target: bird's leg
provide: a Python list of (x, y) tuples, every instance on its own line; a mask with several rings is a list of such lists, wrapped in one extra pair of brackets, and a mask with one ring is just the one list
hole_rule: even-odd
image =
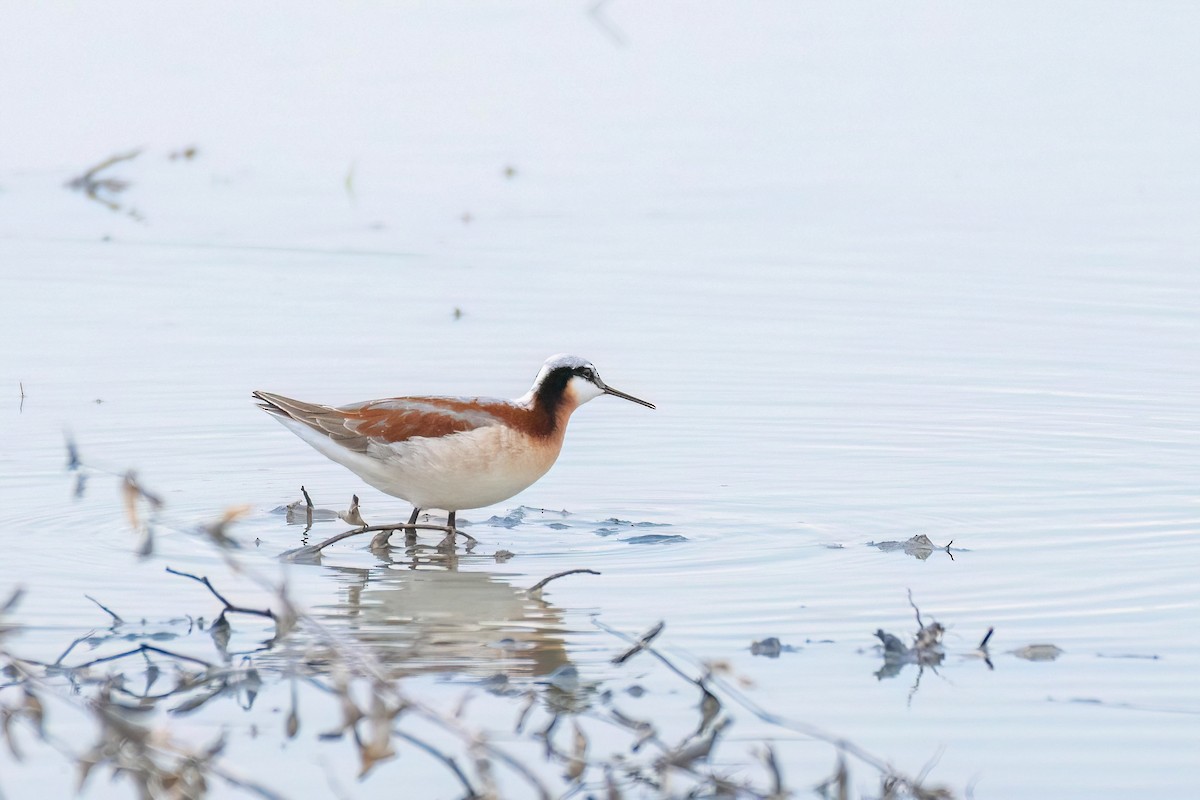
[(438, 546), (438, 550), (447, 549), (453, 550), (455, 546), (455, 541), (457, 532), (456, 525), (456, 511), (449, 511), (446, 528), (447, 534)]
[[(415, 547), (417, 538), (416, 531), (414, 527), (407, 527), (405, 537), (405, 544), (407, 548), (411, 548)], [(414, 507), (408, 522), (408, 526), (414, 526), (416, 523), (421, 510), (419, 507)]]
[(415, 507), (406, 526), (395, 526), (395, 528), (379, 531), (372, 540), (370, 547), (373, 550), (386, 550), (389, 545), (390, 536), (396, 529), (403, 528), (406, 534), (406, 546), (411, 547), (415, 545), (416, 537), (416, 533), (412, 526), (416, 524), (420, 509)]
[(476, 544), (478, 543), (476, 539), (464, 531), (458, 530), (456, 524), (456, 512), (450, 511), (448, 515), (446, 530), (447, 534), (439, 544), (436, 549), (443, 551), (448, 550), (453, 551), (455, 546), (457, 536), (462, 536), (468, 541), (466, 552), (471, 552)]

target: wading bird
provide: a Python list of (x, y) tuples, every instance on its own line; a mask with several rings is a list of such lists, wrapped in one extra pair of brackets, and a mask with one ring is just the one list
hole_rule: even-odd
[(551, 357), (543, 365), (528, 393), (515, 400), (463, 397), (401, 397), (375, 400), (337, 407), (307, 403), (263, 391), (252, 392), (261, 407), (322, 454), (352, 471), (368, 484), (385, 493), (406, 500), (415, 506), (408, 524), (414, 525), (422, 508), (448, 510), (447, 528), (453, 536), (457, 511), (482, 507), (506, 500), (532, 485), (552, 467), (560, 452), (570, 416), (579, 406), (603, 394), (613, 395), (653, 409), (655, 405), (607, 386), (590, 361), (564, 354)]

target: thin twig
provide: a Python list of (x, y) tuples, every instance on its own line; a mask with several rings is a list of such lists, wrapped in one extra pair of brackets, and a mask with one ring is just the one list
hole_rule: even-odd
[(72, 471), (79, 469), (82, 465), (76, 444), (73, 438), (68, 434), (66, 437), (66, 444), (68, 457), (67, 470)]
[(812, 725), (792, 720), (765, 710), (723, 680), (714, 676), (711, 680), (726, 694), (737, 703), (762, 721), (791, 731), (809, 736), (832, 745), (839, 749), (852, 755), (883, 773), (892, 773), (891, 767), (883, 760), (877, 757), (850, 741), (826, 732)]
[(306, 535), (312, 526), (314, 517), (314, 504), (305, 487), (301, 485), (301, 491), (306, 503), (306, 526), (305, 531)]
[(447, 755), (428, 743), (402, 730), (394, 729), (393, 734), (421, 749), (446, 765), (460, 781), (467, 793), (466, 798), (475, 798), (479, 796), (467, 777), (454, 758)]
[[(728, 683), (710, 673), (704, 681), (720, 688), (724, 694), (762, 721), (789, 730), (800, 733), (830, 744), (841, 750), (850, 754), (884, 774), (896, 774), (887, 763), (854, 743), (826, 732), (812, 725), (792, 720), (765, 710)], [(626, 641), (640, 644), (639, 649), (653, 655), (673, 672), (693, 684), (702, 685), (698, 680), (690, 677), (648, 643), (642, 644), (632, 636), (616, 630), (597, 620), (592, 620), (596, 626)]]
[(89, 169), (80, 176), (70, 181), (68, 185), (77, 188), (84, 188), (93, 183), (96, 175), (101, 171), (120, 162), (130, 160), (136, 157), (142, 152), (142, 148), (138, 148), (127, 152), (116, 154), (102, 161)]
[[(307, 556), (315, 555), (325, 548), (344, 539), (369, 532), (392, 531), (404, 530), (408, 531), (425, 530), (447, 531), (448, 527), (422, 523), (409, 524), (404, 522), (395, 524), (360, 526), (333, 536), (319, 543), (289, 550), (280, 554), (279, 558), (290, 561)], [(472, 537), (461, 531), (454, 532), (474, 541)]]
[(130, 656), (150, 652), (193, 663), (203, 666), (209, 669), (217, 669), (216, 665), (198, 658), (170, 651), (156, 646), (142, 643), (139, 647), (117, 654), (101, 657), (81, 664), (62, 668), (73, 670), (81, 670), (101, 663), (118, 660)]
[(702, 717), (701, 722), (693, 736), (699, 736), (715, 718), (722, 707), (720, 700), (708, 687), (710, 672), (698, 678), (690, 676), (649, 644), (664, 630), (665, 623), (661, 621), (636, 641), (632, 636), (616, 630), (597, 620), (593, 620), (594, 624), (607, 632), (634, 644), (634, 648), (614, 659), (614, 663), (622, 663), (638, 652), (644, 651), (654, 657), (679, 677), (697, 687), (702, 695), (701, 703)]
[(94, 629), (75, 639), (59, 656), (54, 663), (53, 666), (60, 666), (62, 661), (72, 652), (77, 645), (91, 637), (96, 631)]
[(183, 577), (189, 578), (203, 584), (224, 606), (223, 612), (241, 613), (275, 619), (275, 615), (270, 609), (263, 610), (237, 606), (233, 604), (220, 593), (212, 584), (208, 577), (203, 577), (176, 570), (168, 566), (164, 568), (168, 573)]
[(113, 621), (112, 627), (118, 626), (124, 623), (124, 620), (117, 614), (94, 598), (89, 595), (85, 594), (85, 597), (96, 605), (107, 614), (110, 615)]
[(584, 574), (601, 575), (599, 571), (583, 568), (563, 571), (549, 576), (543, 579), (526, 591), (532, 596), (539, 592), (550, 582), (559, 578), (575, 574)]
[(772, 777), (772, 791), (770, 797), (777, 798), (782, 798), (786, 796), (782, 774), (774, 750), (770, 744), (766, 744), (763, 759), (766, 766)]
[(207, 767), (211, 773), (232, 786), (249, 792), (267, 800), (284, 800), (284, 796), (279, 794), (256, 782), (244, 777), (235, 774), (224, 767), (208, 762)]
[[(634, 646), (630, 649), (612, 659), (612, 664), (622, 664), (644, 649), (665, 629), (665, 621), (660, 621), (634, 642)], [(602, 628), (613, 634), (631, 641), (628, 637), (614, 630), (606, 628), (606, 626), (601, 625)]]
[(542, 782), (529, 768), (507, 753), (485, 741), (477, 739), (475, 743), (490, 755), (502, 761), (527, 781), (538, 793), (539, 800), (550, 800), (551, 794)]
[(919, 609), (913, 600), (911, 589), (908, 589), (908, 600), (915, 613), (919, 631), (924, 629), (924, 625), (922, 621), (920, 611)]

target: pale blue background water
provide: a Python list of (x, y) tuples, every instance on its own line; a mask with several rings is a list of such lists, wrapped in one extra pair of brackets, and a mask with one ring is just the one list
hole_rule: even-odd
[[(943, 750), (934, 778), (984, 798), (1183, 796), (1197, 783), (1200, 479), (1200, 171), (1199, 16), (1187, 5), (824, 8), (786, 4), (642, 6), (607, 4), (619, 45), (579, 7), (410, 5), (332, 10), (125, 6), (4, 9), (0, 28), (0, 392), (9, 392), (0, 460), (0, 587), (27, 585), (25, 648), (44, 657), (103, 620), (81, 595), (87, 591), (132, 619), (206, 609), (207, 598), (160, 571), (164, 563), (219, 575), (214, 555), (193, 541), (166, 536), (161, 559), (137, 563), (112, 478), (95, 477), (84, 500), (71, 503), (61, 433), (70, 428), (89, 460), (119, 472), (134, 466), (183, 525), (242, 502), (255, 509), (237, 533), (264, 543), (248, 557), (263, 565), (298, 538), (270, 509), (309, 488), (320, 505), (339, 508), (357, 491), (372, 522), (408, 512), (326, 461), (252, 407), (251, 388), (333, 403), (404, 393), (521, 395), (546, 355), (564, 350), (591, 357), (611, 384), (659, 404), (655, 412), (603, 398), (578, 412), (560, 462), (547, 478), (507, 505), (465, 515), (476, 522), (519, 505), (571, 510), (579, 528), (482, 528), (483, 551), (444, 581), (414, 581), (347, 542), (324, 567), (293, 570), (300, 599), (394, 653), (397, 672), (421, 672), (434, 696), (458, 696), (429, 671), (537, 673), (569, 661), (599, 680), (615, 645), (589, 618), (634, 632), (666, 618), (673, 652), (727, 660), (755, 681), (759, 702), (840, 733), (913, 772)], [(265, 781), (297, 796), (330, 771), (353, 797), (387, 796), (401, 768), (385, 766), (361, 785), (340, 745), (246, 735), (250, 717), (228, 708), (183, 729), (228, 726)], [(951, 657), (909, 700), (914, 672), (877, 682), (872, 631), (911, 632), (910, 587), (926, 615), (947, 623)], [(92, 163), (135, 145), (147, 151), (112, 171), (133, 183), (122, 196), (145, 220), (112, 213), (61, 186)], [(49, 754), (1, 774), (0, 789), (17, 799), (72, 780)], [(503, 609), (502, 635), (529, 630), (537, 658), (501, 663), (476, 625), (482, 608)], [(650, 547), (592, 533), (606, 517), (666, 524), (688, 542)], [(785, 770), (799, 788), (819, 781), (834, 759), (828, 747), (782, 742)], [(511, 589), (573, 566), (603, 571), (553, 585), (550, 610), (522, 608)], [(966, 551), (921, 561), (864, 545), (919, 533)], [(749, 656), (750, 641), (770, 636), (808, 647), (774, 661)], [(641, 709), (665, 720), (692, 714), (664, 685)], [(1003, 652), (1042, 641), (1067, 651), (1056, 663), (1025, 663)], [(959, 658), (993, 625), (996, 670)], [(765, 729), (742, 720), (729, 752), (744, 752)], [(432, 630), (458, 642), (448, 651), (408, 646)], [(196, 144), (195, 162), (169, 161), (168, 152)], [(504, 547), (518, 556), (499, 566), (489, 554)], [(87, 796), (123, 796), (99, 781)]]

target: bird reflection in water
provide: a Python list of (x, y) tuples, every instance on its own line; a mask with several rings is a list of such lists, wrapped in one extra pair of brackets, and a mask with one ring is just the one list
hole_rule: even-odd
[(400, 564), (385, 555), (386, 565), (370, 568), (331, 566), (345, 592), (336, 606), (317, 607), (312, 610), (325, 624), (368, 646), (393, 677), (426, 673), (451, 673), (496, 681), (500, 675), (512, 680), (544, 678), (573, 670), (565, 645), (564, 611), (485, 571), (459, 571), (459, 557), (443, 553)]

